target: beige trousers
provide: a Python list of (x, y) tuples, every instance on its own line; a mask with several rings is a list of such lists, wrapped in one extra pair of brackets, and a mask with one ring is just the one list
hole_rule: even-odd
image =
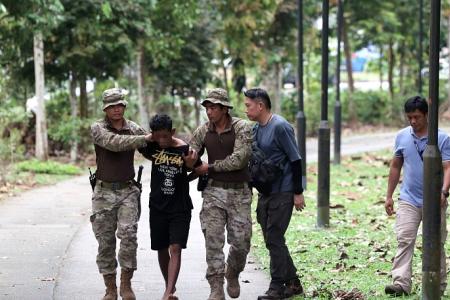
[[(407, 202), (400, 200), (396, 214), (396, 220), (395, 229), (397, 237), (398, 247), (397, 252), (394, 259), (392, 271), (393, 283), (401, 286), (405, 292), (411, 293), (412, 283), (411, 279), (412, 273), (412, 259), (414, 251), (418, 228), (422, 220), (422, 208), (418, 208)], [(446, 259), (444, 246), (447, 235), (446, 222), (446, 210), (443, 210), (441, 216), (441, 291), (446, 289)]]

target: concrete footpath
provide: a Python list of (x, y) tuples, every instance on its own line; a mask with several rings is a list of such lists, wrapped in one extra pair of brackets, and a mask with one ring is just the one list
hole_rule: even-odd
[[(101, 299), (104, 293), (102, 278), (98, 273), (95, 258), (97, 251), (97, 243), (92, 232), (89, 220), (91, 205), (91, 189), (88, 182), (87, 175), (78, 177), (50, 186), (34, 189), (13, 197), (0, 201), (0, 299)], [(206, 269), (204, 241), (200, 228), (198, 215), (202, 200), (194, 183), (191, 187), (191, 195), (194, 205), (188, 248), (182, 253), (182, 264), (176, 294), (181, 300), (194, 300), (207, 299), (209, 292), (209, 285), (204, 277)], [(138, 299), (160, 299), (164, 289), (164, 282), (158, 266), (157, 255), (150, 247), (148, 212), (148, 204), (150, 164), (146, 162), (143, 177), (142, 212), (138, 233), (138, 268), (132, 281)], [(269, 282), (268, 274), (260, 269), (250, 256), (245, 270), (240, 277), (242, 291), (240, 299), (255, 299), (267, 289)], [(392, 147), (393, 143), (394, 133), (387, 133), (343, 138), (342, 150), (343, 154), (377, 150)], [(307, 141), (307, 158), (308, 162), (317, 160), (317, 140), (312, 139)]]
[[(39, 188), (0, 202), (0, 299), (101, 299), (104, 294), (103, 278), (98, 274), (95, 258), (97, 251), (97, 244), (89, 223), (91, 190), (86, 176), (82, 176), (51, 186)], [(182, 264), (176, 292), (180, 299), (192, 300), (207, 299), (209, 292), (209, 285), (204, 277), (206, 269), (204, 241), (198, 216), (201, 205), (201, 196), (193, 182), (191, 195), (195, 208), (192, 215), (191, 229), (187, 249), (182, 252)], [(148, 204), (150, 164), (146, 164), (144, 170), (142, 204), (143, 209), (138, 232), (138, 268), (132, 281), (137, 299), (160, 299), (164, 291), (164, 281), (159, 269), (156, 252), (151, 250), (149, 233)], [(241, 299), (254, 299), (268, 287), (269, 280), (267, 275), (258, 269), (258, 265), (249, 257), (246, 268), (240, 278), (242, 289)]]

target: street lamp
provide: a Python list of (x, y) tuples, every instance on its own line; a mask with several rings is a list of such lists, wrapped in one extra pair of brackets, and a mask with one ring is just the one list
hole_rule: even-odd
[(321, 119), (319, 127), (318, 156), (318, 196), (317, 227), (329, 227), (329, 206), (330, 184), (330, 130), (328, 122), (328, 58), (329, 54), (328, 45), (329, 26), (328, 22), (329, 10), (329, 0), (323, 0), (322, 11), (322, 65), (321, 88)]
[(334, 110), (334, 164), (340, 164), (341, 158), (341, 111), (340, 92), (340, 77), (341, 47), (341, 42), (343, 19), (343, 5), (342, 0), (337, 0), (338, 9), (337, 16), (337, 46), (336, 69), (336, 98)]
[(304, 113), (303, 81), (303, 0), (298, 0), (298, 35), (297, 52), (298, 56), (297, 79), (298, 105), (298, 112), (296, 116), (297, 126), (297, 140), (299, 152), (303, 162), (302, 165), (302, 184), (305, 189), (307, 184), (306, 177), (306, 162), (307, 164), (306, 155), (306, 117)]
[(440, 0), (431, 0), (431, 7), (430, 32), (430, 47), (429, 64), (430, 68), (429, 85), (429, 99), (430, 107), (428, 115), (428, 143), (423, 155), (424, 167), (423, 193), (424, 197), (423, 210), (423, 245), (422, 268), (422, 299), (427, 300), (431, 300), (440, 299), (440, 255), (441, 249), (440, 245), (441, 241), (440, 231), (441, 223), (441, 208), (440, 204), (442, 181), (442, 158), (437, 144), (438, 138), (438, 117), (439, 83), (439, 47), (440, 25), (440, 13), (441, 5)]

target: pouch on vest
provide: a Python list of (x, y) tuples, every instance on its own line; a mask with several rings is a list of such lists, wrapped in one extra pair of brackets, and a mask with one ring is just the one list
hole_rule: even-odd
[(272, 190), (272, 185), (274, 181), (282, 176), (283, 172), (283, 163), (276, 163), (266, 157), (265, 153), (259, 147), (256, 138), (257, 128), (257, 124), (253, 129), (252, 153), (248, 163), (250, 178), (251, 176), (251, 186), (256, 188), (258, 192), (264, 195), (269, 195)]

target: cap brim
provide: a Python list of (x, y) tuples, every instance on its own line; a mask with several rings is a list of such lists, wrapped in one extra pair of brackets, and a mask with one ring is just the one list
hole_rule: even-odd
[(109, 103), (107, 103), (103, 105), (103, 110), (104, 110), (109, 107), (112, 106), (120, 104), (125, 106), (126, 107), (128, 103), (127, 102), (126, 100), (119, 100)]
[(227, 107), (231, 109), (234, 107), (227, 102), (225, 102), (212, 98), (207, 98), (205, 99), (201, 102), (202, 107), (203, 105), (204, 107), (205, 103), (209, 102), (213, 104), (219, 104), (223, 106)]

